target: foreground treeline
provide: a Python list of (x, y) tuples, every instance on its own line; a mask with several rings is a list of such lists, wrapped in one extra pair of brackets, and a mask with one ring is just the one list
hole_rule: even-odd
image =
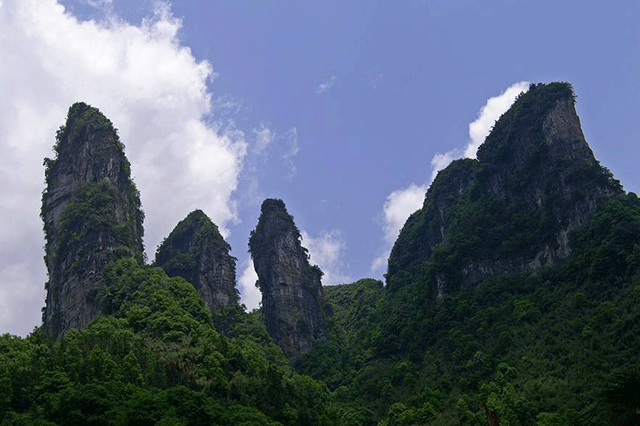
[(124, 258), (112, 265), (105, 274), (104, 284), (96, 296), (110, 315), (98, 318), (83, 330), (72, 330), (57, 342), (48, 341), (38, 329), (25, 339), (7, 335), (0, 337), (0, 416), (3, 425), (222, 425), (336, 424), (336, 414), (330, 410), (329, 392), (324, 384), (295, 372), (279, 348), (273, 343), (256, 314), (245, 314), (240, 307), (233, 308), (217, 319), (220, 328), (226, 328), (227, 337), (220, 334), (213, 325), (211, 315), (193, 286), (180, 278), (168, 278), (160, 268), (142, 267), (132, 258)]

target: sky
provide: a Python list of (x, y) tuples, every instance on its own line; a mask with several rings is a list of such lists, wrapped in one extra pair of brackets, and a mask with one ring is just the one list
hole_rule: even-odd
[(628, 191), (640, 191), (640, 3), (635, 0), (583, 1), (578, 7), (570, 0), (469, 0), (323, 1), (175, 0), (171, 2), (116, 0), (0, 0), (0, 189), (0, 332), (25, 336), (41, 323), (46, 272), (43, 260), (44, 237), (39, 213), (44, 181), (43, 158), (51, 157), (55, 134), (72, 102), (84, 101), (100, 109), (114, 123), (125, 146), (145, 212), (145, 245), (150, 262), (158, 245), (189, 212), (200, 207), (220, 227), (237, 259), (238, 288), (248, 309), (255, 309), (261, 301), (248, 251), (248, 235), (255, 227), (264, 198), (283, 198), (303, 236), (303, 244), (324, 272), (324, 285), (347, 283), (366, 277), (384, 279), (388, 253), (406, 218), (422, 205), (425, 192), (436, 173), (454, 158), (472, 157), (497, 118), (531, 82), (569, 81), (577, 92), (577, 108), (587, 140), (601, 164), (609, 168)]

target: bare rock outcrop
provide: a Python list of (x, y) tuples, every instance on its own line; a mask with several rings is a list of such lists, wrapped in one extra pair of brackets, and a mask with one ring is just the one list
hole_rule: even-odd
[(309, 263), (307, 250), (301, 246), (301, 236), (282, 200), (268, 199), (263, 202), (257, 227), (251, 234), (249, 245), (251, 254), (258, 277), (258, 286), (262, 293), (262, 303), (267, 331), (290, 359), (291, 358), (310, 349), (316, 341), (327, 340), (327, 331), (325, 321), (325, 304), (321, 281), (322, 272), (318, 267)]
[(168, 276), (179, 276), (190, 282), (202, 296), (209, 309), (213, 312), (220, 312), (232, 305), (238, 304), (239, 298), (238, 293), (235, 287), (236, 259), (229, 254), (230, 246), (224, 239), (216, 226), (205, 213), (200, 210), (195, 210), (179, 223), (158, 248), (156, 254), (155, 265), (162, 267)]
[(94, 299), (105, 265), (113, 259), (123, 256), (135, 256), (141, 263), (143, 254), (143, 215), (140, 205), (139, 194), (130, 176), (130, 165), (124, 154), (124, 148), (111, 122), (97, 109), (83, 103), (76, 103), (69, 109), (66, 123), (57, 131), (55, 148), (56, 159), (45, 159), (46, 173), (46, 189), (43, 194), (41, 215), (46, 236), (45, 257), (48, 274), (46, 305), (43, 311), (43, 326), (47, 334), (56, 339), (72, 328), (82, 328), (102, 312)]

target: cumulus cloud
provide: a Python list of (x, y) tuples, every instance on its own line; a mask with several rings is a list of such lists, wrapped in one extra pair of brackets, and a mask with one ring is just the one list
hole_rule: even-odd
[[(129, 158), (145, 211), (145, 243), (150, 252), (190, 210), (201, 207), (228, 234), (227, 225), (238, 219), (232, 198), (247, 148), (243, 132), (230, 121), (215, 121), (212, 115), (211, 93), (208, 87), (214, 74), (208, 61), (198, 61), (179, 39), (181, 21), (172, 15), (168, 5), (160, 3), (152, 13), (137, 26), (110, 15), (98, 20), (80, 21), (55, 0), (5, 0), (0, 2), (0, 85), (3, 91), (0, 101), (0, 184), (3, 202), (0, 208), (0, 331), (24, 335), (40, 322), (40, 309), (43, 304), (46, 275), (42, 255), (43, 238), (39, 216), (40, 198), (44, 185), (43, 157), (51, 157), (56, 129), (64, 123), (67, 109), (73, 102), (84, 101), (100, 109), (116, 126)], [(109, 1), (99, 1), (100, 6), (109, 7)]]
[(422, 207), (427, 187), (427, 185), (421, 185), (411, 184), (409, 187), (397, 190), (388, 195), (383, 208), (384, 251), (372, 261), (371, 271), (374, 272), (378, 271), (385, 266), (390, 252), (391, 247), (397, 238), (400, 231), (409, 216)]
[(412, 184), (408, 188), (397, 190), (391, 193), (386, 199), (383, 210), (384, 214), (384, 228), (386, 241), (392, 243), (396, 240), (400, 230), (410, 215), (422, 206), (427, 188), (426, 185), (421, 186)]
[(498, 96), (489, 98), (487, 102), (481, 109), (476, 120), (469, 124), (469, 133), (470, 141), (464, 151), (464, 158), (476, 158), (476, 154), (479, 147), (485, 140), (494, 124), (511, 106), (519, 94), (528, 90), (530, 83), (523, 81), (524, 82), (515, 83)]
[(334, 85), (337, 80), (337, 78), (334, 74), (328, 81), (322, 83), (317, 86), (315, 91), (316, 95), (320, 95), (328, 91)]
[(383, 225), (385, 250), (373, 260), (371, 268), (372, 272), (380, 271), (386, 265), (391, 248), (404, 224), (411, 214), (421, 207), (427, 190), (430, 184), (436, 177), (438, 172), (446, 167), (454, 160), (460, 158), (476, 158), (477, 151), (488, 135), (494, 123), (503, 113), (507, 111), (521, 92), (528, 90), (529, 82), (520, 82), (512, 85), (498, 96), (489, 98), (486, 104), (480, 109), (477, 119), (469, 124), (469, 141), (463, 149), (456, 148), (448, 151), (443, 154), (437, 152), (431, 160), (432, 171), (429, 183), (422, 185), (411, 184), (408, 188), (394, 191), (386, 199), (383, 210), (384, 216)]
[(476, 158), (477, 151), (479, 147), (484, 141), (490, 132), (492, 127), (502, 114), (507, 111), (520, 93), (527, 91), (530, 83), (522, 81), (514, 84), (509, 87), (501, 94), (497, 96), (489, 98), (486, 104), (480, 109), (477, 119), (469, 124), (469, 141), (464, 149), (455, 149), (448, 151), (444, 154), (436, 153), (431, 161), (432, 169), (431, 181), (434, 180), (438, 172), (446, 167), (454, 160), (460, 158)]
[(334, 229), (328, 232), (322, 233), (319, 237), (313, 238), (306, 232), (302, 231), (302, 245), (309, 250), (310, 262), (318, 265), (324, 274), (322, 280), (323, 285), (334, 285), (347, 283), (351, 281), (350, 277), (345, 272), (346, 266), (343, 261), (346, 244), (339, 230)]
[(242, 302), (249, 311), (259, 308), (261, 303), (262, 297), (260, 290), (255, 286), (258, 279), (252, 260), (250, 259), (242, 263), (242, 272), (238, 280), (238, 284)]

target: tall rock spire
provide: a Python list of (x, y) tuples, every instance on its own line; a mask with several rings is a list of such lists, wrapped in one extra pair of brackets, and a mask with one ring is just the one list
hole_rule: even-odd
[(262, 204), (260, 217), (256, 229), (252, 231), (249, 243), (251, 254), (258, 277), (258, 285), (262, 293), (262, 304), (267, 330), (286, 355), (290, 358), (311, 348), (315, 341), (326, 340), (327, 332), (324, 317), (324, 295), (321, 283), (322, 273), (318, 267), (309, 265), (307, 250), (301, 246), (301, 236), (282, 200), (267, 199)]
[(588, 224), (601, 198), (622, 192), (622, 188), (607, 169), (601, 167), (585, 140), (574, 104), (576, 98), (569, 83), (532, 84), (528, 92), (521, 94), (508, 111), (503, 114), (477, 152), (477, 159), (456, 160), (438, 174), (428, 191), (422, 208), (408, 219), (399, 235), (391, 254), (386, 277), (389, 288), (393, 290), (405, 285), (412, 277), (421, 276), (432, 296), (438, 297), (457, 288), (475, 284), (492, 275), (515, 274), (534, 271), (543, 264), (557, 264), (571, 254), (569, 235), (571, 229)]
[(236, 259), (229, 254), (230, 248), (229, 244), (224, 240), (217, 227), (202, 210), (195, 210), (179, 223), (159, 247), (156, 253), (155, 264), (163, 268), (168, 276), (179, 276), (190, 282), (202, 296), (206, 304), (212, 312), (220, 312), (229, 306), (237, 304), (239, 298), (235, 286)]
[(143, 256), (142, 227), (144, 216), (140, 206), (139, 194), (130, 176), (130, 164), (124, 155), (124, 148), (113, 125), (99, 110), (84, 103), (76, 103), (69, 109), (66, 123), (56, 133), (55, 159), (45, 159), (47, 187), (43, 194), (41, 216), (43, 220), (46, 239), (45, 258), (48, 274), (46, 305), (43, 312), (43, 325), (47, 334), (57, 339), (71, 328), (82, 328), (101, 312), (94, 300), (104, 267), (109, 261), (122, 256), (134, 256), (141, 262)]

